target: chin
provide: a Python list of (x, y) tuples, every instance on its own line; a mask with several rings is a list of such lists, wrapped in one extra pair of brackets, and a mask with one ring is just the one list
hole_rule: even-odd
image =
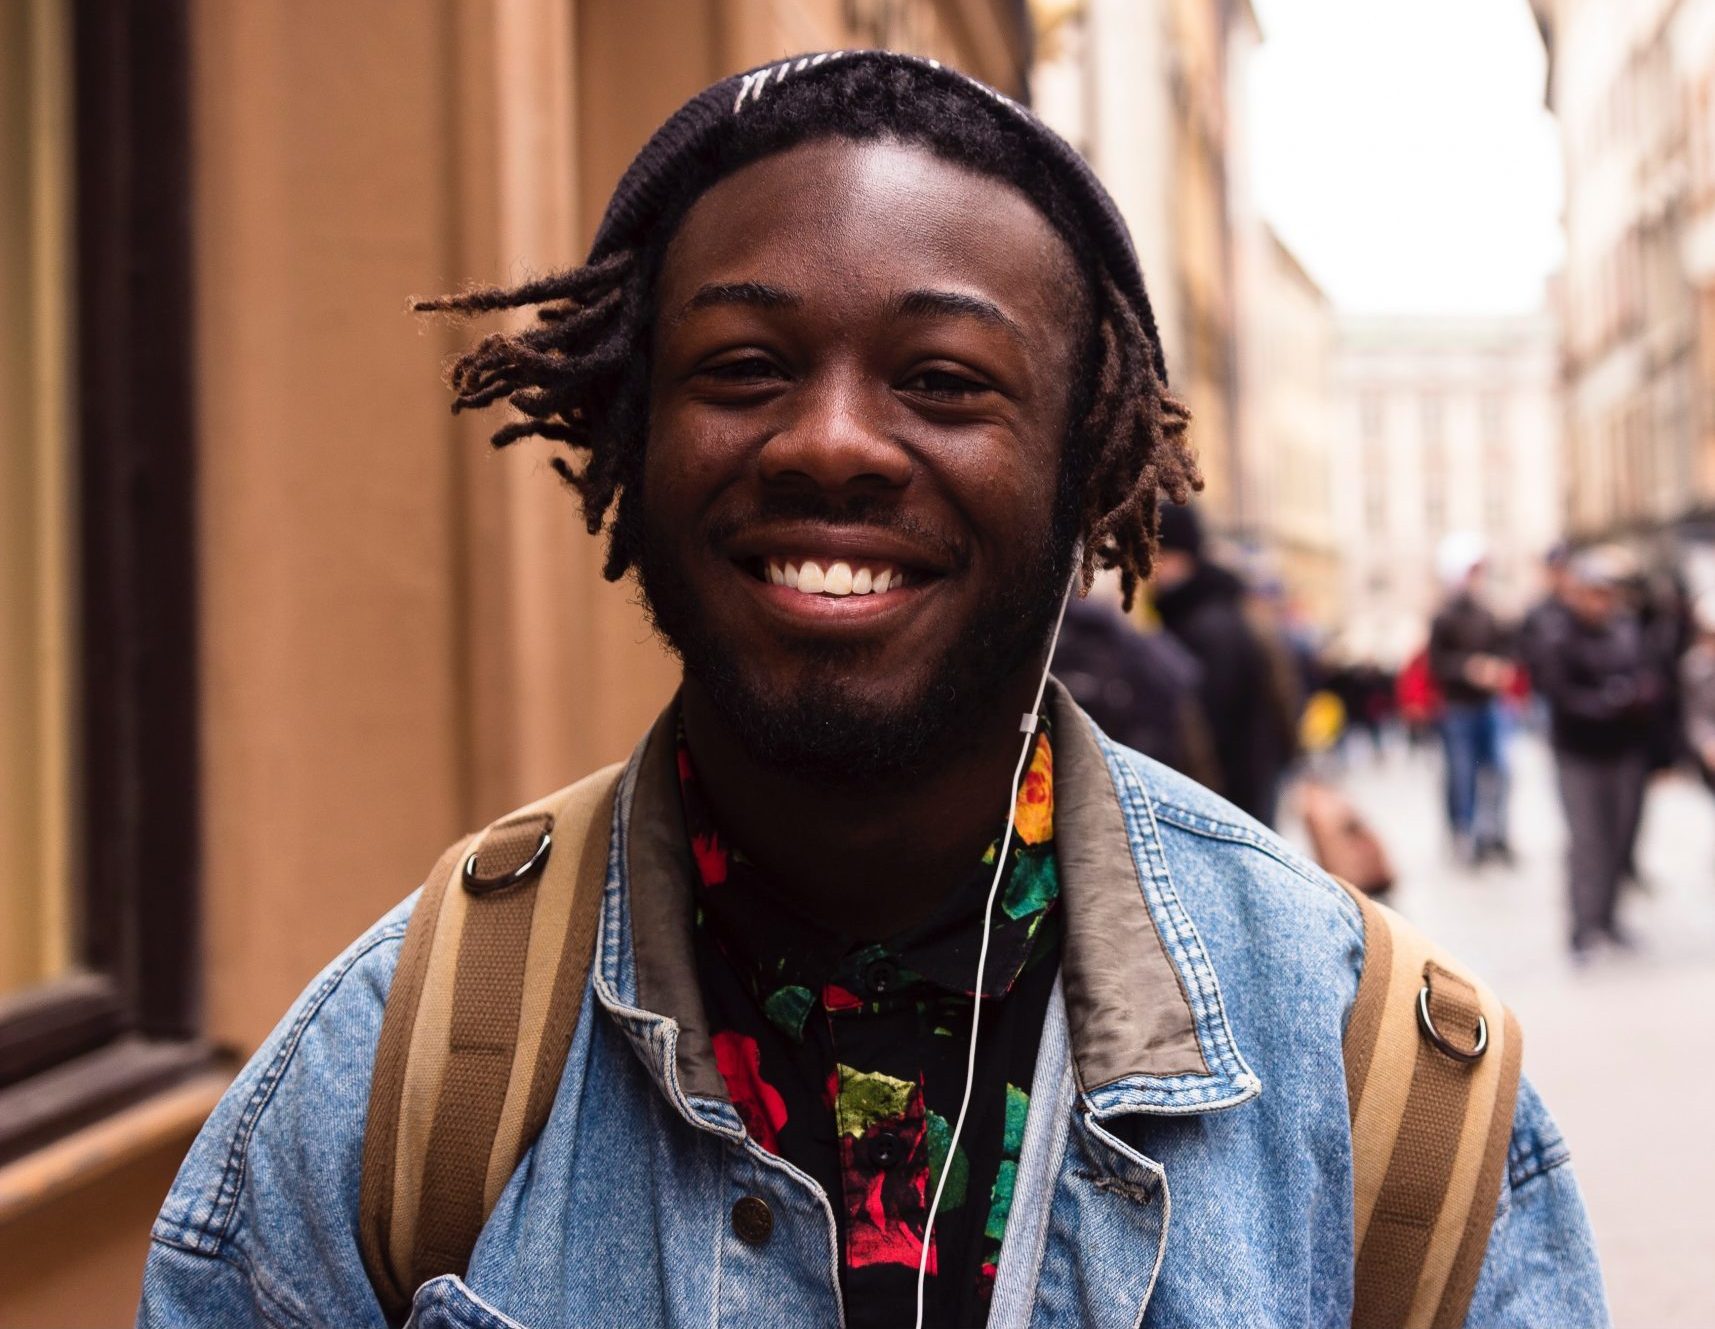
[(784, 774), (831, 784), (857, 786), (917, 774), (935, 765), (949, 745), (952, 730), (964, 716), (946, 690), (925, 677), (907, 683), (896, 674), (878, 675), (828, 663), (792, 671), (789, 678), (753, 666), (694, 668), (687, 659), (687, 670), (703, 687), (754, 760)]

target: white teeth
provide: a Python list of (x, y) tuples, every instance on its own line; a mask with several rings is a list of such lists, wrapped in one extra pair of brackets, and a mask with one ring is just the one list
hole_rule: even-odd
[(851, 595), (882, 594), (905, 585), (905, 572), (892, 567), (878, 571), (863, 565), (854, 566), (849, 560), (833, 560), (825, 566), (817, 560), (789, 561), (781, 559), (764, 558), (764, 578), (769, 584), (786, 586), (805, 594), (823, 594), (839, 597)]

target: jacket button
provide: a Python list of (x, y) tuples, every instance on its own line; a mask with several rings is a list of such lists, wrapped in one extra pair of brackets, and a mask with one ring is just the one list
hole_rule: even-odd
[(773, 1221), (771, 1209), (764, 1199), (756, 1196), (745, 1196), (735, 1203), (732, 1210), (732, 1225), (737, 1237), (749, 1244), (759, 1246), (765, 1244), (771, 1236)]

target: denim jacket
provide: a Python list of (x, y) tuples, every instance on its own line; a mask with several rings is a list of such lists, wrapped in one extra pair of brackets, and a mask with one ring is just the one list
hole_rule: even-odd
[[(1110, 1326), (1347, 1326), (1351, 1318), (1353, 1183), (1342, 1035), (1365, 955), (1359, 914), (1339, 886), (1214, 795), (1104, 737), (1056, 690), (1056, 824), (1066, 928), (1061, 972), (1044, 1027), (989, 1324), (1043, 1329), (1106, 1329)], [(818, 1329), (843, 1323), (835, 1220), (827, 1197), (810, 1178), (748, 1137), (715, 1065), (690, 957), (689, 865), (673, 776), (671, 730), (658, 726), (629, 763), (619, 788), (595, 961), (553, 1112), (501, 1195), (462, 1277), (439, 1277), (417, 1290), (410, 1325), (475, 1329), (670, 1325)], [(154, 1227), (140, 1325), (360, 1326), (385, 1323), (359, 1257), (356, 1217), (368, 1083), (388, 989), (413, 902), (407, 899), (314, 981), (233, 1085), (196, 1140)], [(1564, 1142), (1529, 1084), (1521, 1086), (1496, 1220), (1467, 1322), (1472, 1326), (1591, 1326), (1607, 1323), (1600, 1272)], [(772, 1231), (760, 1246), (735, 1233), (734, 1204), (758, 1196), (772, 1211)]]

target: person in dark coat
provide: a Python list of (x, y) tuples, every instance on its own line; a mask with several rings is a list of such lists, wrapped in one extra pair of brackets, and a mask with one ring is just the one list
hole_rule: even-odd
[(1558, 542), (1545, 553), (1543, 564), (1543, 594), (1526, 612), (1517, 631), (1517, 655), (1529, 678), (1532, 688), (1536, 691), (1543, 649), (1562, 635), (1569, 610), (1567, 600), (1570, 585), (1568, 569), (1572, 554), (1569, 546)]
[(1561, 631), (1541, 644), (1539, 686), (1549, 706), (1559, 789), (1569, 831), (1569, 889), (1572, 917), (1571, 944), (1574, 956), (1584, 956), (1599, 940), (1623, 941), (1615, 916), (1618, 889), (1639, 825), (1647, 774), (1650, 718), (1665, 689), (1638, 620), (1625, 606), (1618, 583), (1624, 569), (1614, 552), (1596, 548), (1572, 559), (1567, 597), (1569, 613), (1559, 621)]
[(1171, 767), (1212, 788), (1219, 788), (1220, 776), (1200, 695), (1203, 670), (1197, 659), (1166, 631), (1142, 631), (1120, 611), (1117, 581), (1103, 575), (1086, 598), (1074, 598), (1068, 605), (1052, 669), (1078, 702), (1110, 737)]
[(1294, 754), (1296, 711), (1283, 693), (1281, 673), (1268, 644), (1246, 614), (1245, 587), (1237, 576), (1204, 557), (1201, 524), (1191, 508), (1168, 504), (1162, 509), (1160, 547), (1154, 580), (1156, 608), (1165, 628), (1196, 658), (1203, 670), (1201, 697), (1221, 775), (1221, 792), (1232, 802), (1267, 825), (1274, 821), (1281, 779)]
[(1484, 601), (1482, 587), (1485, 565), (1484, 549), (1476, 538), (1455, 533), (1445, 538), (1438, 553), (1438, 569), (1447, 595), (1431, 624), (1428, 647), (1429, 669), (1444, 700), (1441, 728), (1446, 758), (1446, 809), (1455, 853), (1463, 863), (1477, 863), (1489, 858), (1511, 859), (1506, 826), (1507, 775), (1503, 745), (1503, 720), (1499, 699), (1510, 689), (1515, 671), (1508, 634)]

